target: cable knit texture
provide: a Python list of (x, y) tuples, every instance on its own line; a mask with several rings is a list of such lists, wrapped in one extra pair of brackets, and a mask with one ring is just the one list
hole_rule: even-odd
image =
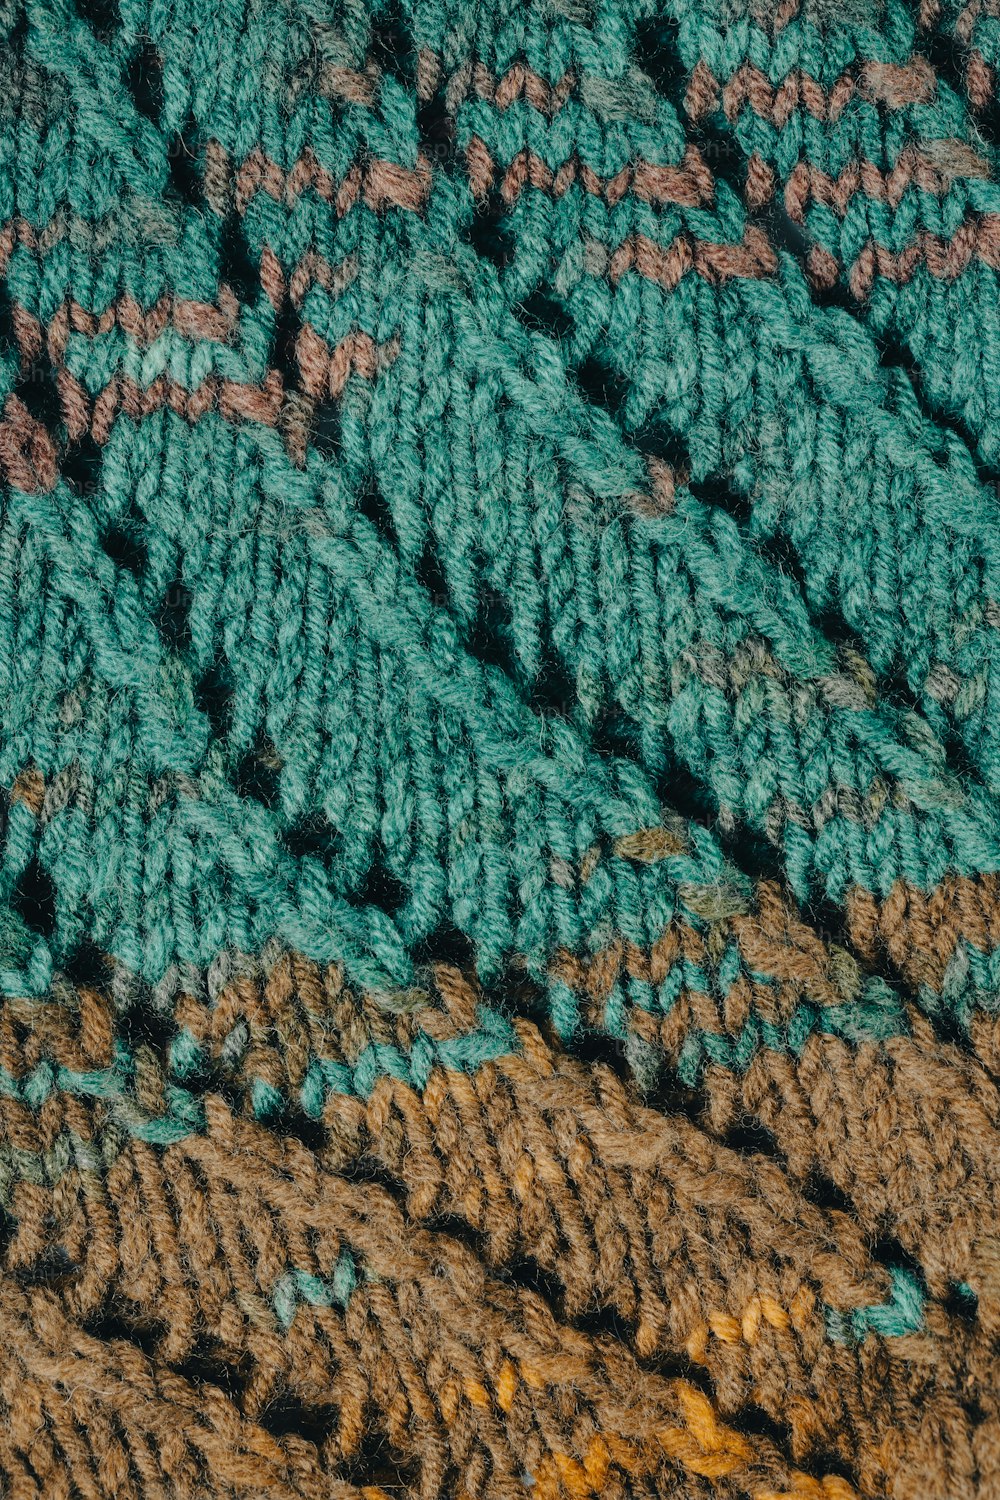
[(34, 1500), (1000, 1500), (1000, 3), (984, 0), (0, 0), (0, 1495)]

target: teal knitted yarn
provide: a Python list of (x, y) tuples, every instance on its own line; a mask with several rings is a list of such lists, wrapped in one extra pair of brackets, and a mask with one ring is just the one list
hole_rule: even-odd
[[(557, 948), (593, 954), (618, 935), (647, 948), (684, 904), (679, 889), (720, 879), (727, 828), (752, 831), (800, 901), (886, 900), (900, 881), (922, 892), (997, 868), (990, 617), (996, 509), (971, 446), (924, 414), (904, 370), (883, 368), (860, 315), (815, 306), (799, 268), (779, 256), (687, 137), (679, 110), (636, 63), (638, 17), (614, 7), (588, 25), (540, 14), (474, 41), (480, 68), (595, 73), (561, 108), (516, 96), (501, 109), (474, 80), (451, 116), (432, 56), (463, 62), (461, 15), (414, 13), (412, 40), (369, 85), (326, 86), (323, 72), (363, 60), (367, 19), (325, 43), (321, 18), (261, 19), (240, 38), (223, 18), (123, 16), (107, 37), (68, 8), (29, 8), (5, 170), (6, 278), (32, 386), (58, 387), (71, 471), (12, 491), (6, 511), (4, 783), (32, 768), (52, 788), (53, 815), (13, 806), (3, 872), (10, 896), (34, 869), (51, 885), (52, 932), (11, 927), (6, 986), (40, 989), (86, 940), (154, 983), (175, 963), (205, 965), (222, 947), (254, 952), (272, 935), (390, 994), (413, 983), (415, 954), (446, 927), (470, 942), (481, 976), (492, 981), (515, 954), (544, 986)], [(664, 819), (689, 814), (670, 857), (643, 867), (614, 847)], [(779, 33), (783, 48), (831, 49), (805, 18)], [(958, 738), (980, 774), (961, 787), (948, 772), (947, 745)], [(146, 46), (160, 60), (138, 103), (128, 85)], [(860, 89), (845, 111), (861, 138), (876, 108)], [(15, 400), (23, 374), (11, 347), (4, 382)], [(288, 91), (308, 63), (322, 87)], [(942, 85), (944, 116), (962, 116), (960, 101)], [(595, 848), (601, 867), (584, 883), (577, 871)], [(554, 996), (563, 1029), (574, 1026), (566, 996)], [(671, 808), (671, 778), (693, 789)], [(420, 129), (445, 136), (429, 156)], [(198, 54), (213, 86), (198, 90)]]
[[(86, 1467), (111, 1463), (122, 1494), (563, 1496), (967, 1497), (995, 1493), (1000, 1105), (1000, 297), (1000, 19), (991, 0), (499, 0), (0, 0), (0, 1288), (21, 1365), (0, 1393), (0, 1483), (17, 1495), (114, 1493)], [(72, 1390), (91, 1363), (105, 1385), (74, 1407)]]

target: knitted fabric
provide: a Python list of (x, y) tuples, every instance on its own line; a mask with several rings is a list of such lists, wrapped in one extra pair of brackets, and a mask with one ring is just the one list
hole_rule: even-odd
[(13, 1500), (518, 1500), (997, 1500), (1000, 1477), (1000, 5), (971, 0), (0, 0), (0, 1494)]

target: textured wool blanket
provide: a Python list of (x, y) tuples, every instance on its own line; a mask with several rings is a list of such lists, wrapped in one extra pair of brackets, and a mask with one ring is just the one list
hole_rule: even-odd
[(0, 1498), (39, 1500), (1000, 1500), (1000, 3), (996, 0), (0, 0)]

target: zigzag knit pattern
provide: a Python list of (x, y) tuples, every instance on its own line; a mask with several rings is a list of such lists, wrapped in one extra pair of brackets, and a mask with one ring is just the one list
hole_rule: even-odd
[(0, 0), (0, 1496), (39, 1500), (999, 1500), (1000, 1474), (1000, 4), (980, 0)]

